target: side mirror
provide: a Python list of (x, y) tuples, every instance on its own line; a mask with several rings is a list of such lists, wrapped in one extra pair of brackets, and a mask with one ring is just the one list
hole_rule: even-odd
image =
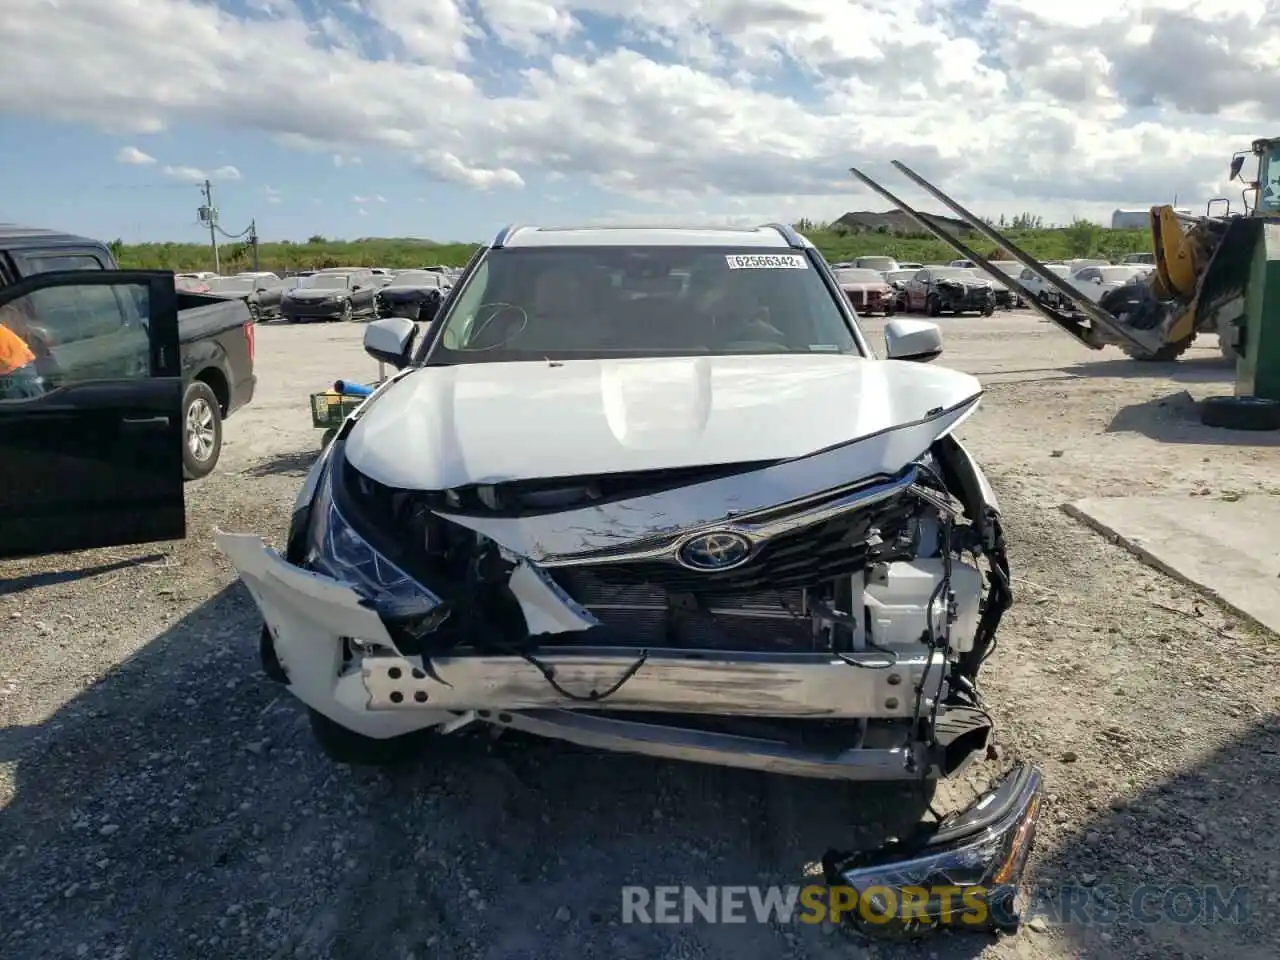
[(1237, 156), (1232, 158), (1228, 180), (1230, 181), (1236, 179), (1240, 174), (1245, 158), (1244, 156)]
[(1095, 277), (1091, 279), (1093, 283), (1101, 285), (1102, 281), (1101, 277)]
[(930, 322), (910, 319), (894, 319), (886, 324), (884, 330), (887, 358), (893, 360), (927, 362), (937, 358), (943, 351), (941, 330), (938, 325)]
[(363, 338), (363, 345), (366, 352), (377, 361), (391, 364), (399, 369), (407, 365), (418, 329), (413, 321), (402, 317), (390, 317), (372, 321), (366, 326)]
[(359, 284), (353, 284), (350, 289), (354, 292), (359, 291), (364, 288)]

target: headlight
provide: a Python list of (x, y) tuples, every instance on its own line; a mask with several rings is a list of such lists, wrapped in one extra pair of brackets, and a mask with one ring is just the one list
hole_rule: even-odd
[(395, 619), (422, 617), (440, 605), (441, 600), (377, 552), (361, 538), (341, 514), (332, 498), (331, 473), (339, 467), (336, 456), (321, 482), (312, 508), (306, 560), (309, 567), (346, 583), (360, 595), (371, 602), (380, 615)]
[(1035, 767), (1019, 766), (994, 788), (925, 843), (911, 848), (889, 848), (842, 858), (830, 853), (823, 864), (833, 891), (832, 908), (842, 903), (844, 917), (866, 934), (897, 939), (914, 936), (942, 926), (980, 931), (1017, 929), (1019, 919), (1015, 905), (1018, 886), (1032, 846), (1040, 803), (1042, 777)]

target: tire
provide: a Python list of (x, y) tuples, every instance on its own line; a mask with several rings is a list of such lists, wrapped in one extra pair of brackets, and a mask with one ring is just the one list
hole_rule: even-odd
[(886, 319), (894, 317), (895, 312), (895, 307), (892, 305), (888, 305), (884, 311), (884, 315)]
[(1165, 344), (1152, 353), (1140, 353), (1134, 348), (1126, 345), (1122, 348), (1131, 359), (1142, 362), (1170, 362), (1175, 360), (1188, 350), (1196, 338), (1194, 333), (1180, 341)]
[(1207, 426), (1226, 429), (1248, 431), (1261, 431), (1280, 430), (1280, 401), (1252, 397), (1224, 396), (1212, 396), (1202, 401), (1200, 408), (1201, 422)]
[(411, 733), (387, 739), (377, 739), (364, 736), (346, 728), (312, 708), (308, 707), (309, 719), (312, 734), (323, 753), (336, 763), (364, 766), (387, 766), (403, 764), (414, 759), (421, 754), (425, 743), (430, 737), (430, 730)]
[(213, 471), (219, 459), (222, 441), (222, 414), (220, 405), (212, 389), (204, 382), (197, 380), (188, 384), (183, 401), (183, 470), (185, 479), (192, 480), (203, 478)]
[(995, 309), (994, 304), (988, 304), (982, 308), (981, 313), (982, 317), (990, 317), (994, 315)]
[(349, 302), (344, 303), (340, 319), (341, 322), (351, 322), (353, 318), (353, 309), (351, 303)]
[(942, 313), (940, 299), (935, 295), (929, 295), (926, 300), (925, 309), (926, 315), (930, 317), (937, 317)]

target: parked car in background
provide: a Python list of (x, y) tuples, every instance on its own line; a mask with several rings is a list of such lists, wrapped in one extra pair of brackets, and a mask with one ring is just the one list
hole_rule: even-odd
[(207, 282), (208, 294), (229, 299), (243, 299), (257, 320), (278, 319), (285, 288), (284, 282), (274, 274), (250, 274), (231, 277), (218, 277)]
[(918, 270), (923, 268), (925, 264), (912, 262), (899, 262), (897, 267), (901, 270)]
[(870, 269), (882, 274), (899, 268), (898, 262), (890, 257), (880, 256), (856, 257), (852, 262), (852, 266), (856, 268)]
[(989, 262), (996, 272), (993, 276), (981, 268), (977, 268), (978, 276), (985, 276), (993, 280), (996, 297), (997, 307), (1003, 309), (1021, 308), (1025, 306), (1021, 296), (1008, 285), (1008, 280), (1019, 277), (1024, 267), (1018, 260), (990, 260)]
[[(1063, 299), (1058, 291), (1049, 286), (1040, 276), (1028, 268), (1024, 267), (1018, 276), (1020, 283), (1030, 291), (1039, 301), (1052, 306), (1059, 306)], [(1071, 274), (1067, 264), (1060, 262), (1050, 262), (1043, 264), (1047, 270), (1064, 279)]]
[(322, 271), (312, 276), (301, 278), (298, 285), (285, 292), (280, 305), (280, 318), (293, 322), (332, 321), (348, 321), (358, 317), (373, 317), (376, 313), (375, 295), (377, 289), (372, 280), (372, 273), (366, 269), (341, 271)]
[(185, 275), (175, 275), (175, 289), (183, 292), (200, 293), (207, 293), (209, 290), (209, 282)]
[(892, 316), (896, 309), (894, 289), (880, 272), (871, 269), (847, 267), (833, 270), (834, 277), (851, 304), (862, 314), (881, 313), (887, 316)]
[(966, 259), (957, 259), (949, 262), (947, 266), (954, 267), (975, 269), (979, 267), (974, 261)]
[(924, 311), (928, 316), (937, 316), (945, 311), (958, 315), (967, 312), (977, 312), (990, 317), (995, 311), (995, 295), (992, 282), (979, 276), (969, 268), (946, 267), (927, 267), (917, 272), (905, 286), (908, 311)]
[(203, 281), (220, 276), (217, 273), (208, 271), (200, 271), (196, 272), (186, 272), (175, 274), (178, 277)]
[(1067, 277), (1067, 282), (1085, 296), (1097, 303), (1105, 293), (1119, 288), (1149, 273), (1154, 267), (1142, 264), (1128, 265), (1086, 266)]
[(445, 274), (424, 270), (408, 270), (397, 273), (388, 284), (376, 291), (375, 298), (378, 317), (399, 316), (414, 320), (431, 321), (451, 286)]
[(885, 279), (894, 291), (894, 307), (897, 312), (906, 312), (907, 306), (906, 284), (923, 266), (918, 266), (913, 268), (907, 268), (903, 267), (897, 270), (885, 272)]
[(1144, 264), (1155, 265), (1155, 257), (1153, 253), (1133, 253), (1123, 257), (1121, 261), (1121, 265), (1138, 264)]

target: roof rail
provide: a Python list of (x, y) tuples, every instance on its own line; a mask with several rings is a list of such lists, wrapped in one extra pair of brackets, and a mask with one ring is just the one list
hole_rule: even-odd
[(491, 248), (496, 249), (500, 249), (504, 247), (512, 235), (519, 229), (519, 225), (514, 223), (506, 226), (499, 231), (491, 244)]
[(773, 222), (762, 225), (765, 227), (775, 229), (782, 235), (788, 246), (794, 249), (805, 249), (806, 245), (803, 239), (797, 231), (790, 225), (776, 222)]

